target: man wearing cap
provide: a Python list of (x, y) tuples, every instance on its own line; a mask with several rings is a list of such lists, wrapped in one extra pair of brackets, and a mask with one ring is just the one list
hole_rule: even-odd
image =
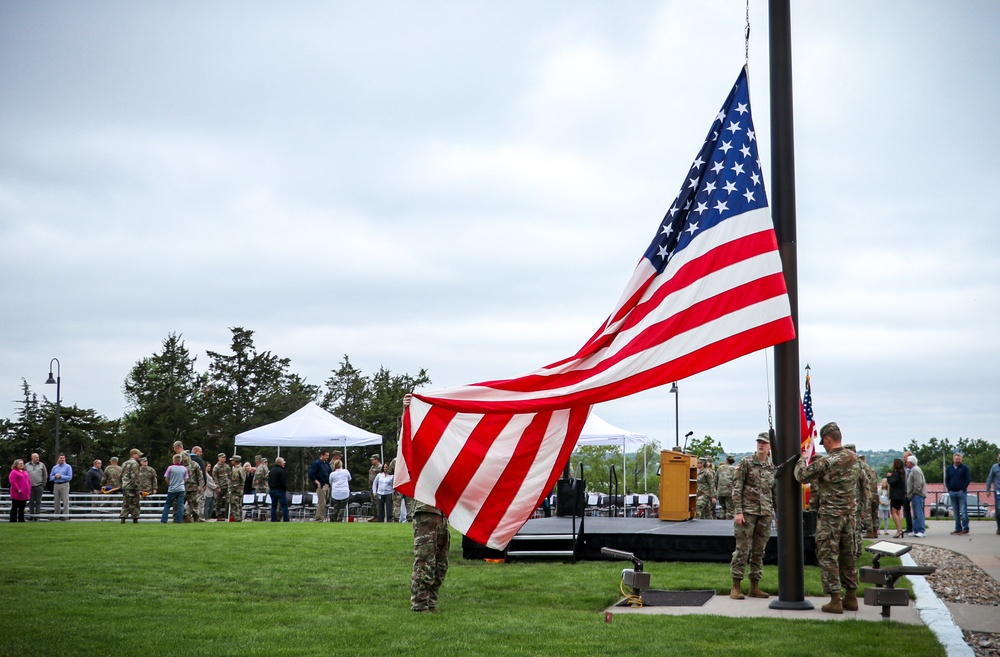
[(139, 476), (141, 495), (146, 497), (157, 494), (157, 478), (155, 470), (149, 466), (147, 457), (143, 456), (140, 459)]
[(253, 485), (256, 493), (267, 495), (269, 492), (269, 486), (268, 482), (269, 470), (267, 464), (267, 460), (261, 455), (255, 455), (255, 465), (253, 481)]
[(374, 484), (375, 478), (381, 473), (382, 469), (379, 454), (371, 454), (370, 458), (371, 464), (368, 475), (368, 490), (371, 490)]
[(697, 517), (700, 519), (714, 519), (715, 494), (714, 475), (713, 471), (708, 467), (707, 458), (703, 457), (698, 460), (697, 467), (698, 471), (697, 480)]
[(729, 597), (740, 600), (745, 597), (741, 590), (741, 584), (748, 560), (750, 565), (750, 587), (748, 595), (755, 598), (768, 598), (769, 594), (759, 588), (762, 573), (763, 557), (767, 542), (770, 537), (771, 525), (774, 512), (775, 486), (775, 468), (770, 455), (770, 437), (768, 432), (762, 432), (757, 436), (755, 453), (744, 457), (736, 468), (733, 480), (734, 530), (736, 545), (731, 562), (732, 589)]
[(242, 522), (243, 518), (243, 503), (242, 499), (246, 477), (245, 471), (242, 464), (242, 459), (240, 455), (235, 454), (231, 457), (232, 467), (230, 473), (230, 477), (228, 493), (228, 500), (230, 508), (230, 516), (233, 521), (238, 522)]
[(219, 521), (227, 521), (229, 516), (228, 501), (228, 494), (230, 483), (231, 470), (229, 466), (226, 462), (227, 457), (225, 453), (218, 453), (218, 463), (212, 468), (212, 475), (216, 483), (216, 490), (215, 494), (216, 504), (215, 512)]
[(121, 488), (122, 469), (119, 465), (119, 460), (117, 456), (111, 456), (109, 465), (104, 470), (101, 481), (101, 487), (103, 491), (110, 492)]
[(736, 471), (734, 464), (735, 460), (731, 454), (726, 456), (725, 461), (717, 467), (715, 478), (715, 482), (717, 498), (722, 510), (724, 519), (733, 519), (735, 514), (732, 496), (733, 486), (733, 482)]
[(182, 457), (182, 466), (187, 468), (188, 475), (184, 480), (184, 494), (183, 498), (184, 514), (184, 522), (189, 523), (204, 522), (202, 513), (204, 508), (204, 493), (206, 485), (206, 476), (192, 454), (185, 464)]
[(122, 508), (120, 514), (120, 523), (125, 524), (127, 519), (131, 516), (134, 524), (138, 523), (141, 511), (140, 506), (141, 488), (139, 478), (140, 465), (139, 459), (143, 454), (137, 449), (133, 448), (130, 452), (130, 457), (121, 469), (121, 489), (123, 497)]
[(862, 474), (856, 455), (843, 447), (841, 432), (836, 422), (829, 422), (820, 429), (820, 441), (828, 454), (815, 457), (811, 463), (807, 463), (806, 450), (802, 451), (794, 470), (795, 478), (801, 483), (810, 483), (819, 494), (820, 499), (815, 537), (817, 556), (821, 569), (823, 590), (831, 597), (830, 602), (822, 606), (822, 612), (842, 614), (844, 610), (858, 611), (857, 595), (858, 577), (856, 565), (855, 526), (857, 507), (862, 484)]
[(317, 502), (315, 517), (315, 521), (320, 522), (325, 520), (330, 490), (329, 479), (332, 470), (329, 462), (330, 454), (328, 449), (321, 450), (318, 458), (311, 467), (308, 476), (310, 481), (316, 486)]

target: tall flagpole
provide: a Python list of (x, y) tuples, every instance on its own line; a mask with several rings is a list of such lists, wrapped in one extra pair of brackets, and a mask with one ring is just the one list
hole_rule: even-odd
[[(791, 316), (798, 336), (797, 274), (793, 111), (790, 12), (789, 0), (769, 0), (769, 40), (772, 159), (771, 206), (780, 255), (790, 302)], [(779, 598), (770, 604), (770, 608), (807, 610), (815, 608), (804, 596), (803, 531), (800, 486), (792, 474), (792, 466), (785, 467), (777, 480), (778, 575), (779, 583)], [(775, 378), (776, 439), (774, 461), (781, 464), (800, 452), (801, 430), (798, 339), (774, 346)]]

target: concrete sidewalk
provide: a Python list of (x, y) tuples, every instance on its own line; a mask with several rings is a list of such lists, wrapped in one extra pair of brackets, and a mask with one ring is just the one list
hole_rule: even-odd
[[(778, 598), (733, 600), (724, 594), (717, 595), (701, 607), (610, 607), (605, 611), (618, 614), (681, 615), (717, 615), (741, 618), (763, 617), (833, 621), (850, 620), (882, 621), (881, 607), (872, 607), (861, 604), (857, 612), (846, 612), (842, 615), (823, 613), (819, 607), (829, 601), (829, 597), (812, 597), (806, 599), (814, 605), (812, 610), (778, 610), (770, 608), (770, 603)], [(889, 536), (880, 536), (879, 539), (900, 543), (924, 545), (946, 549), (965, 555), (991, 576), (1000, 582), (1000, 536), (996, 535), (996, 524), (992, 521), (975, 521), (970, 524), (970, 535), (952, 537), (953, 521), (928, 521), (928, 535), (921, 539), (912, 538), (894, 539)], [(950, 604), (946, 605), (951, 612), (958, 627), (964, 630), (1000, 633), (1000, 607), (988, 605)], [(892, 607), (890, 620), (910, 624), (923, 624), (915, 604), (905, 607)]]
[[(974, 520), (970, 522), (970, 531), (968, 535), (956, 536), (949, 533), (954, 530), (954, 521), (950, 519), (934, 520), (927, 519), (927, 535), (923, 538), (906, 537), (901, 539), (883, 538), (894, 542), (946, 549), (966, 556), (989, 576), (1000, 582), (1000, 535), (995, 534), (997, 527), (994, 520)], [(1000, 606), (992, 605), (943, 602), (953, 617), (955, 622), (962, 630), (993, 633), (1000, 633)]]

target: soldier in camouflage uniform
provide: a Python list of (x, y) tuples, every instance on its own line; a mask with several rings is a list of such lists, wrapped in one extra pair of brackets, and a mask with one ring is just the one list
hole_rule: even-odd
[(411, 581), (411, 610), (419, 612), (437, 612), (438, 591), (445, 578), (448, 568), (448, 555), (450, 547), (450, 533), (447, 520), (440, 509), (415, 500), (413, 508), (414, 546), (414, 563)]
[[(841, 614), (844, 609), (855, 611), (859, 608), (856, 593), (858, 585), (858, 575), (856, 567), (855, 524), (862, 475), (856, 455), (843, 447), (841, 432), (836, 422), (829, 422), (820, 429), (820, 440), (827, 452), (826, 456), (819, 456), (807, 465), (804, 450), (795, 467), (795, 478), (802, 483), (810, 483), (819, 494), (820, 502), (815, 539), (818, 560), (821, 566), (823, 590), (831, 596), (830, 602), (822, 606), (823, 612)], [(841, 600), (842, 589), (845, 595)]]
[(122, 468), (118, 464), (118, 457), (110, 457), (110, 463), (104, 471), (101, 482), (101, 488), (105, 491), (110, 491), (114, 489), (121, 489)]
[(216, 504), (215, 512), (219, 521), (227, 521), (229, 516), (228, 493), (230, 485), (231, 470), (230, 466), (226, 463), (226, 453), (218, 453), (218, 463), (213, 467), (212, 474), (217, 486), (215, 494)]
[[(870, 517), (869, 509), (870, 497), (869, 491), (874, 480), (875, 474), (873, 470), (869, 474), (867, 466), (859, 456), (856, 463), (859, 479), (857, 510), (855, 516), (855, 556), (856, 560), (861, 557), (863, 546), (863, 539), (866, 533)], [(855, 444), (845, 444), (843, 447), (857, 456), (857, 449)]]
[(157, 478), (155, 470), (149, 466), (147, 457), (143, 456), (140, 460), (139, 478), (141, 494), (143, 498), (157, 493)]
[(124, 524), (130, 515), (134, 523), (138, 523), (140, 516), (140, 500), (141, 490), (139, 478), (140, 465), (138, 460), (142, 454), (138, 449), (132, 449), (129, 458), (121, 469), (121, 484), (123, 499), (120, 515), (121, 524)]
[(879, 518), (878, 507), (878, 495), (879, 477), (874, 469), (867, 462), (865, 455), (859, 455), (859, 461), (861, 466), (865, 473), (867, 486), (867, 495), (868, 505), (866, 508), (866, 520), (864, 538), (878, 538), (878, 522)]
[(230, 509), (230, 517), (236, 522), (242, 522), (243, 518), (243, 491), (246, 479), (246, 473), (242, 465), (242, 460), (239, 455), (235, 455), (231, 458), (232, 464), (230, 474), (228, 494), (228, 501)]
[(185, 482), (184, 511), (184, 523), (205, 522), (202, 516), (203, 506), (203, 496), (206, 483), (204, 474), (199, 463), (190, 458), (189, 454), (185, 451), (183, 455), (187, 455), (187, 459), (182, 458), (182, 465), (188, 469), (188, 477)]
[(256, 493), (268, 495), (269, 491), (268, 477), (269, 473), (266, 459), (260, 455), (256, 455), (255, 460), (256, 465), (254, 470), (253, 485)]
[(714, 519), (715, 488), (713, 471), (709, 467), (705, 458), (698, 459), (697, 492), (697, 517), (700, 519)]
[(756, 439), (756, 452), (743, 458), (736, 468), (733, 481), (734, 527), (736, 545), (731, 562), (732, 589), (729, 597), (740, 600), (745, 597), (741, 590), (741, 584), (748, 560), (750, 564), (750, 587), (748, 595), (755, 598), (768, 598), (769, 594), (760, 590), (759, 583), (762, 576), (763, 555), (770, 536), (775, 496), (775, 468), (770, 455), (770, 437), (768, 432), (761, 432)]
[(732, 455), (727, 455), (725, 462), (719, 465), (716, 472), (715, 479), (716, 493), (718, 501), (722, 509), (724, 519), (733, 519), (735, 514), (735, 507), (732, 497), (733, 485), (736, 469), (733, 464), (735, 459)]

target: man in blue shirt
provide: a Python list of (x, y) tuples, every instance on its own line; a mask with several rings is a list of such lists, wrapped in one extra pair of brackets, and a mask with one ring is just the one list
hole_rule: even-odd
[(328, 462), (330, 457), (329, 450), (323, 449), (320, 453), (319, 457), (314, 463), (310, 469), (309, 474), (309, 481), (315, 483), (317, 495), (317, 503), (315, 520), (321, 522), (325, 520), (327, 503), (329, 498), (330, 490), (329, 478), (332, 471), (331, 467)]
[(945, 476), (945, 485), (949, 493), (952, 508), (955, 515), (955, 531), (951, 532), (952, 535), (969, 535), (969, 518), (967, 504), (967, 490), (971, 480), (971, 471), (962, 461), (962, 454), (957, 452), (953, 456), (953, 464), (946, 469)]
[(1000, 535), (1000, 453), (997, 456), (997, 463), (992, 466), (986, 481), (986, 493), (990, 494), (991, 488), (994, 496), (994, 511), (997, 527), (996, 535)]
[(64, 454), (59, 453), (57, 464), (53, 466), (49, 474), (49, 480), (53, 482), (53, 514), (66, 516), (58, 519), (63, 520), (68, 519), (69, 513), (69, 491), (70, 485), (73, 475), (72, 467), (66, 463), (66, 458)]

